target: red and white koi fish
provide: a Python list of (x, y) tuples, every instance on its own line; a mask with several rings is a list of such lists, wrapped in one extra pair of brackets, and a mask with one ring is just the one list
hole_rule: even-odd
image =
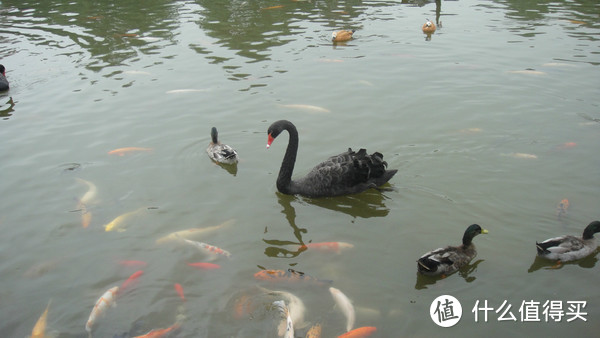
[(152, 330), (146, 334), (134, 337), (135, 338), (161, 338), (166, 336), (170, 333), (180, 328), (181, 324), (180, 322), (175, 323), (169, 327), (164, 329), (156, 329)]
[(142, 269), (132, 274), (121, 286), (119, 290), (119, 293), (121, 293), (125, 291), (128, 287), (132, 286), (143, 273)]
[(277, 310), (282, 319), (278, 327), (278, 337), (290, 338), (294, 338), (294, 330), (292, 318), (290, 312), (288, 308), (283, 300), (277, 300), (272, 303), (273, 307)]
[(300, 282), (313, 283), (319, 285), (328, 285), (332, 283), (332, 281), (326, 280), (320, 280), (310, 276), (298, 271), (291, 269), (286, 270), (288, 271), (280, 270), (262, 270), (254, 274), (254, 278), (258, 280), (262, 280), (274, 282)]
[(368, 337), (372, 335), (377, 330), (376, 327), (362, 327), (355, 329), (339, 336), (337, 337), (340, 338), (359, 338)]
[(98, 318), (101, 317), (110, 306), (116, 306), (115, 300), (118, 292), (119, 288), (118, 286), (114, 286), (104, 293), (97, 301), (93, 309), (85, 326), (85, 328), (91, 338), (91, 334), (92, 328)]
[(231, 253), (218, 247), (207, 244), (203, 242), (200, 242), (184, 239), (185, 242), (196, 247), (201, 251), (206, 254), (207, 254), (212, 257), (210, 258), (215, 258), (218, 256), (223, 256), (228, 258), (231, 257)]
[(183, 288), (181, 284), (177, 283), (175, 283), (174, 286), (174, 288), (180, 297), (183, 301), (186, 301), (184, 294)]
[(205, 270), (210, 270), (219, 269), (221, 266), (217, 264), (205, 262), (198, 262), (194, 263), (187, 263), (187, 265), (200, 269)]
[(125, 148), (120, 148), (112, 150), (107, 153), (110, 155), (115, 155), (122, 156), (135, 152), (149, 152), (153, 151), (153, 148), (133, 147), (123, 147)]
[(299, 249), (308, 249), (317, 251), (322, 252), (330, 252), (339, 254), (344, 249), (352, 248), (355, 246), (349, 243), (343, 242), (319, 242), (315, 243), (308, 243), (300, 246)]
[(167, 235), (156, 240), (156, 244), (160, 244), (171, 241), (180, 241), (184, 239), (189, 239), (198, 237), (229, 226), (235, 223), (235, 219), (230, 219), (218, 225), (201, 228), (195, 228), (189, 229), (173, 232)]
[(31, 336), (31, 338), (42, 338), (46, 337), (45, 333), (47, 321), (47, 317), (51, 300), (50, 300), (45, 310), (38, 320), (33, 328)]
[(345, 316), (347, 320), (346, 329), (347, 332), (352, 330), (355, 322), (355, 311), (353, 306), (351, 302), (348, 297), (339, 290), (333, 287), (330, 287), (329, 290), (335, 301), (338, 306)]

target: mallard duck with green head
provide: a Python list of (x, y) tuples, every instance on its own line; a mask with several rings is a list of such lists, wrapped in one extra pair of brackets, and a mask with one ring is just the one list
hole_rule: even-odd
[(468, 227), (464, 233), (462, 241), (462, 245), (456, 246), (448, 246), (443, 248), (439, 248), (426, 253), (417, 260), (418, 264), (418, 271), (425, 275), (434, 276), (443, 275), (445, 276), (450, 275), (469, 263), (477, 254), (475, 247), (472, 241), (475, 236), (488, 233), (488, 231), (482, 228), (477, 224), (473, 224)]
[(583, 258), (593, 253), (597, 249), (598, 244), (594, 236), (595, 233), (600, 232), (600, 221), (593, 221), (585, 228), (581, 237), (569, 235), (551, 238), (541, 242), (536, 242), (537, 254), (539, 256), (551, 260), (557, 260), (559, 265), (563, 262), (571, 261)]

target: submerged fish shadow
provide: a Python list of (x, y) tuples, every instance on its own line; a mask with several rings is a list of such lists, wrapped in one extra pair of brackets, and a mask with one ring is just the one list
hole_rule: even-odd
[[(444, 280), (450, 276), (427, 276), (417, 272), (417, 278), (415, 286), (417, 290), (427, 289), (427, 286), (435, 284), (439, 281)], [(476, 280), (476, 276), (471, 276), (472, 273), (476, 271), (479, 264), (485, 260), (480, 259), (472, 263), (470, 263), (458, 270), (458, 275), (462, 277), (468, 284)]]

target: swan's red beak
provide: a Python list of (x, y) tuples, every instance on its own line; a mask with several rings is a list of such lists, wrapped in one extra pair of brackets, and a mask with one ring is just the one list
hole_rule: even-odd
[(274, 139), (271, 135), (272, 134), (268, 134), (268, 141), (266, 146), (267, 150), (271, 145)]

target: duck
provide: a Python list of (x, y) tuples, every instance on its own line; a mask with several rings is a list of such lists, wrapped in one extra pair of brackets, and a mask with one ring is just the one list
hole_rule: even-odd
[(211, 136), (212, 142), (210, 142), (208, 147), (206, 151), (209, 157), (214, 161), (218, 163), (229, 164), (234, 164), (238, 163), (239, 158), (237, 152), (233, 148), (228, 145), (220, 143), (218, 140), (218, 133), (216, 127), (212, 127), (211, 132)]
[(289, 195), (298, 195), (311, 198), (330, 197), (345, 195), (356, 194), (371, 188), (376, 188), (386, 183), (396, 174), (397, 170), (387, 170), (387, 163), (383, 159), (383, 155), (377, 151), (369, 155), (365, 149), (360, 149), (357, 153), (350, 148), (346, 152), (330, 157), (313, 168), (307, 175), (292, 181), (292, 176), (296, 160), (299, 140), (298, 132), (294, 124), (287, 120), (279, 120), (272, 123), (268, 129), (267, 150), (273, 142), (284, 130), (288, 132), (289, 140), (277, 179), (276, 184), (278, 192)]
[(444, 277), (450, 275), (469, 263), (477, 254), (475, 247), (472, 241), (474, 237), (480, 234), (488, 234), (487, 230), (483, 229), (477, 224), (472, 224), (465, 230), (461, 245), (457, 246), (448, 246), (443, 248), (439, 248), (428, 252), (421, 256), (417, 261), (418, 270), (421, 274), (431, 276), (437, 276), (441, 275)]
[(593, 253), (597, 249), (598, 244), (594, 235), (595, 233), (600, 232), (600, 221), (593, 221), (585, 228), (581, 237), (569, 235), (551, 238), (540, 242), (536, 242), (537, 255), (545, 259), (557, 261), (557, 266), (560, 266), (564, 262), (574, 261), (585, 257)]
[(436, 25), (428, 19), (425, 20), (427, 20), (425, 24), (423, 24), (422, 29), (423, 33), (427, 34), (431, 34), (435, 32), (436, 29)]
[(333, 32), (332, 35), (332, 41), (335, 42), (343, 42), (351, 40), (355, 31), (356, 30), (338, 30), (340, 31)]
[(6, 77), (5, 72), (5, 68), (4, 66), (0, 64), (0, 91), (7, 91), (9, 88), (9, 83)]

